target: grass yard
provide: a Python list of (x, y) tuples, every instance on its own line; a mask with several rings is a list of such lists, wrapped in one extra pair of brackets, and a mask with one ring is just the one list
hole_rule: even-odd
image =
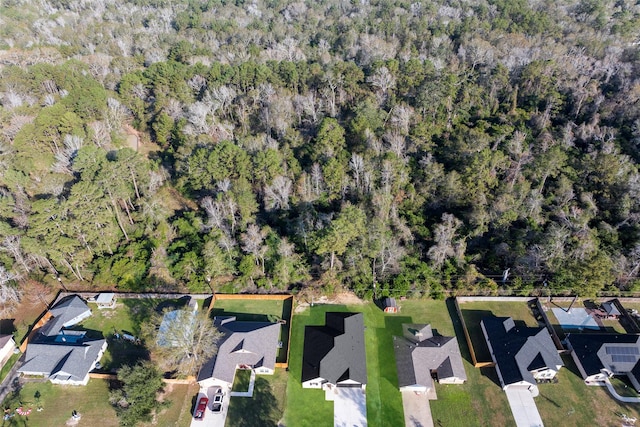
[(365, 317), (365, 334), (368, 380), (366, 392), (367, 400), (367, 418), (370, 426), (405, 425), (401, 396), (399, 392), (392, 336), (402, 334), (402, 323), (431, 323), (434, 330), (443, 335), (457, 335), (469, 380), (465, 385), (437, 385), (438, 400), (430, 402), (435, 424), (446, 426), (508, 426), (513, 424), (506, 396), (495, 382), (495, 371), (481, 372), (470, 365), (468, 351), (463, 341), (461, 325), (455, 313), (452, 302), (425, 300), (399, 300), (400, 312), (396, 314), (385, 314), (372, 303), (346, 306), (332, 305), (322, 305), (307, 309), (293, 318), (292, 341), (285, 424), (300, 426), (333, 426), (333, 403), (325, 401), (323, 390), (302, 389), (300, 381), (304, 331), (304, 326), (323, 324), (325, 311), (362, 311)]
[[(55, 385), (48, 382), (27, 382), (20, 391), (19, 396), (9, 396), (3, 403), (3, 408), (10, 408), (14, 410), (21, 405), (25, 408), (33, 408), (32, 412), (28, 417), (28, 425), (39, 426), (64, 426), (66, 421), (70, 419), (73, 410), (77, 411), (83, 416), (79, 425), (114, 426), (118, 426), (117, 414), (108, 401), (109, 395), (109, 389), (108, 382), (104, 380), (91, 379), (87, 386), (67, 386)], [(143, 427), (187, 427), (191, 421), (191, 398), (197, 394), (199, 386), (195, 385), (172, 385), (165, 385), (165, 393), (161, 398), (172, 403), (163, 409), (155, 418), (155, 422), (139, 424)], [(37, 411), (38, 402), (43, 408), (42, 412)], [(36, 391), (40, 393), (39, 401), (35, 397)], [(26, 417), (15, 416), (14, 420)]]
[(247, 392), (249, 388), (251, 375), (252, 370), (244, 369), (236, 369), (235, 374), (234, 380), (232, 388), (232, 391), (237, 392)]
[(217, 299), (212, 310), (212, 316), (236, 316), (238, 321), (258, 321), (262, 322), (282, 320), (286, 321), (281, 328), (280, 340), (283, 344), (281, 349), (279, 349), (276, 361), (280, 363), (286, 362), (289, 342), (289, 329), (291, 324), (292, 306), (293, 301), (291, 298), (286, 300), (239, 299)]
[(229, 404), (226, 426), (232, 427), (239, 426), (256, 426), (267, 427), (271, 426), (275, 427), (282, 418), (286, 402), (286, 392), (288, 373), (283, 369), (276, 369), (274, 375), (257, 375), (255, 383), (253, 398), (239, 397), (231, 397)]
[(622, 425), (620, 414), (624, 414), (640, 419), (640, 404), (627, 404), (619, 402), (613, 398), (605, 387), (587, 386), (579, 375), (573, 360), (569, 357), (562, 357), (565, 365), (558, 374), (559, 383), (539, 384), (540, 394), (535, 401), (544, 423), (551, 426), (559, 425), (580, 427), (590, 425), (595, 425), (603, 427), (617, 427)]
[(465, 321), (478, 362), (491, 362), (491, 357), (483, 335), (480, 323), (483, 317), (494, 315), (499, 317), (502, 316), (512, 317), (515, 321), (522, 321), (528, 326), (535, 327), (539, 326), (531, 311), (525, 302), (509, 302), (481, 301), (479, 302), (468, 302), (460, 303), (460, 309)]
[[(32, 382), (26, 383), (17, 395), (9, 395), (3, 403), (3, 407), (14, 410), (21, 405), (25, 408), (33, 408), (32, 412), (28, 417), (28, 425), (39, 426), (63, 426), (71, 417), (73, 410), (77, 410), (82, 416), (82, 425), (97, 425), (107, 427), (118, 425), (116, 413), (108, 401), (109, 394), (108, 383), (103, 380), (91, 379), (87, 386), (67, 386), (55, 385), (49, 382)], [(40, 393), (39, 403), (44, 409), (40, 412), (36, 411), (38, 403), (35, 397), (36, 392)], [(15, 420), (27, 418), (16, 415)]]
[(18, 354), (13, 354), (9, 357), (7, 361), (0, 371), (0, 382), (2, 382), (11, 369), (15, 364), (20, 357), (22, 353), (16, 353)]
[(632, 397), (636, 398), (640, 397), (640, 396), (626, 375), (624, 376), (619, 376), (613, 377), (609, 380), (618, 394), (624, 397)]
[(200, 387), (196, 384), (189, 385), (183, 384), (165, 384), (165, 393), (161, 399), (172, 402), (169, 406), (164, 408), (158, 413), (153, 422), (140, 424), (141, 427), (186, 427), (190, 425), (192, 417), (193, 410), (195, 406), (195, 398)]

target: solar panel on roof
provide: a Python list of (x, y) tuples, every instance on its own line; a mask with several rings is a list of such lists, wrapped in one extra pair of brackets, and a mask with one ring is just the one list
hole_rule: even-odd
[(640, 355), (640, 350), (636, 347), (627, 347), (609, 346), (605, 346), (606, 354), (611, 355)]
[(612, 355), (612, 361), (615, 362), (631, 362), (635, 363), (637, 361), (637, 357), (633, 355)]

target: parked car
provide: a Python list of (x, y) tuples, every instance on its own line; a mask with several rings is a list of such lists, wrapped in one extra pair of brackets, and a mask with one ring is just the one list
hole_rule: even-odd
[(206, 397), (201, 397), (196, 407), (196, 409), (194, 413), (194, 419), (198, 420), (202, 420), (204, 418), (206, 411), (207, 405), (209, 401), (210, 400)]
[(222, 403), (213, 403), (212, 408), (212, 412), (215, 413), (221, 413), (222, 411)]

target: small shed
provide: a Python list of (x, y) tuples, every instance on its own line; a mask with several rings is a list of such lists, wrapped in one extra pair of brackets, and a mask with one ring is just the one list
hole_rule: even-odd
[(398, 311), (398, 307), (395, 298), (388, 297), (386, 298), (385, 298), (383, 302), (384, 310), (385, 313), (397, 313)]
[(101, 293), (96, 297), (95, 301), (97, 305), (98, 309), (111, 309), (115, 308), (117, 300), (114, 293), (110, 292), (104, 292), (106, 293)]
[(621, 314), (615, 304), (615, 300), (610, 300), (612, 301), (604, 302), (602, 305), (603, 310), (606, 312), (608, 317), (611, 318), (615, 318), (617, 319)]

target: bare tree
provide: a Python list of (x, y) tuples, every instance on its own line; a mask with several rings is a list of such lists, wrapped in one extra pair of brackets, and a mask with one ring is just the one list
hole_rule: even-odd
[(222, 335), (214, 325), (208, 311), (196, 311), (188, 307), (171, 311), (165, 311), (163, 315), (155, 314), (149, 322), (142, 326), (145, 342), (151, 349), (152, 353), (157, 359), (162, 369), (169, 371), (174, 371), (181, 375), (195, 375), (206, 361), (212, 358), (217, 353), (217, 345)]
[(261, 264), (263, 272), (264, 274), (264, 256), (268, 248), (266, 245), (262, 245), (266, 236), (266, 232), (262, 230), (255, 224), (250, 224), (248, 227), (246, 232), (242, 234), (241, 238), (242, 244), (242, 250), (247, 253), (252, 254), (255, 258), (257, 264)]
[(281, 176), (277, 176), (273, 181), (271, 185), (266, 186), (264, 192), (265, 204), (268, 210), (279, 209), (285, 210), (289, 208), (289, 199), (292, 187), (292, 182), (289, 178)]
[(455, 236), (462, 223), (462, 222), (453, 215), (445, 212), (442, 216), (442, 222), (435, 227), (434, 234), (434, 239), (436, 244), (429, 249), (427, 254), (436, 268), (440, 267), (448, 257), (452, 257), (457, 255)]
[(11, 272), (4, 269), (4, 267), (0, 266), (0, 317), (6, 317), (12, 314), (15, 310), (21, 298), (21, 292), (11, 283), (18, 279), (18, 276)]

